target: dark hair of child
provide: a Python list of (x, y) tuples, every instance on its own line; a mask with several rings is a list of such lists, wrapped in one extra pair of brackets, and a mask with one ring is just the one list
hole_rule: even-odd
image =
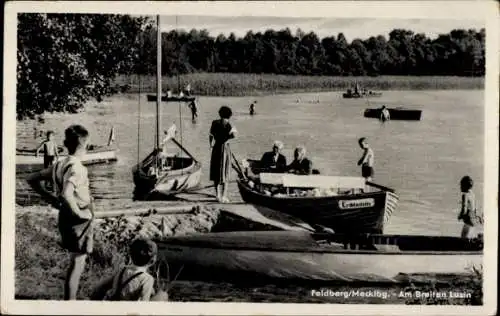
[(152, 241), (144, 238), (140, 238), (133, 241), (130, 247), (130, 256), (133, 264), (137, 266), (145, 266), (153, 263), (156, 258), (157, 254), (157, 245)]
[(222, 106), (219, 111), (219, 116), (224, 119), (229, 119), (232, 115), (232, 110), (227, 106)]
[(65, 135), (64, 146), (68, 149), (68, 153), (71, 155), (75, 153), (77, 149), (81, 147), (84, 141), (89, 135), (89, 133), (86, 128), (80, 125), (72, 125), (65, 130)]
[(469, 176), (465, 176), (461, 179), (460, 184), (462, 192), (466, 192), (472, 188), (473, 186), (473, 181), (471, 177)]

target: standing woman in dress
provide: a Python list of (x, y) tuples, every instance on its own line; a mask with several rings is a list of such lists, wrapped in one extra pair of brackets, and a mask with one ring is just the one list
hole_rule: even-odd
[(231, 164), (231, 154), (228, 141), (236, 136), (236, 130), (231, 125), (229, 121), (232, 115), (232, 110), (227, 106), (222, 106), (219, 111), (220, 119), (212, 121), (209, 138), (209, 145), (212, 150), (211, 154), (210, 169), (210, 180), (213, 181), (216, 191), (217, 201), (224, 203), (228, 203), (229, 201), (226, 195), (227, 193), (227, 186), (229, 179)]

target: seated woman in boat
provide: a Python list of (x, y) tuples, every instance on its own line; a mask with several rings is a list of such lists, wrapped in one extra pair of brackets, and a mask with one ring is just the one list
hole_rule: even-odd
[(287, 167), (286, 157), (280, 153), (284, 146), (281, 141), (275, 141), (273, 145), (272, 151), (264, 153), (260, 161), (262, 170), (263, 172), (280, 173), (285, 172)]
[(312, 173), (312, 163), (309, 159), (305, 157), (306, 153), (306, 148), (303, 146), (299, 146), (295, 149), (294, 154), (294, 159), (292, 163), (286, 168), (286, 172), (295, 174), (300, 175), (311, 175)]

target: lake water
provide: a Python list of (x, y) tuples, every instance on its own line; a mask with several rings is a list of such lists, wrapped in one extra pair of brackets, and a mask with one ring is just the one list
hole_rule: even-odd
[[(179, 138), (184, 146), (203, 163), (203, 185), (209, 185), (208, 176), (209, 158), (208, 132), (212, 120), (217, 118), (217, 111), (221, 105), (230, 105), (234, 112), (232, 123), (240, 133), (231, 146), (239, 160), (246, 157), (259, 158), (263, 152), (270, 150), (274, 139), (285, 142), (284, 154), (291, 160), (294, 147), (301, 144), (306, 146), (308, 156), (324, 175), (358, 176), (361, 172), (356, 164), (362, 152), (357, 143), (358, 137), (366, 137), (375, 154), (375, 182), (394, 188), (400, 196), (399, 206), (387, 227), (387, 233), (457, 234), (461, 228), (455, 217), (459, 206), (459, 179), (467, 174), (474, 178), (476, 195), (480, 208), (483, 194), (484, 118), (483, 91), (469, 90), (465, 91), (385, 91), (383, 97), (360, 100), (342, 99), (339, 93), (319, 93), (254, 97), (200, 97), (198, 122), (193, 125), (188, 108), (175, 103), (164, 104), (162, 110), (162, 126), (166, 129), (174, 120), (179, 130)], [(38, 127), (43, 130), (54, 129), (62, 142), (64, 128), (79, 121), (90, 129), (93, 143), (105, 143), (112, 124), (116, 130), (116, 141), (119, 148), (119, 161), (115, 164), (90, 167), (91, 187), (102, 208), (131, 202), (133, 187), (131, 168), (138, 160), (148, 154), (154, 145), (155, 103), (146, 102), (146, 95), (134, 95), (121, 95), (110, 98), (99, 104), (90, 104), (85, 112), (70, 116), (47, 115), (44, 125)], [(377, 120), (362, 117), (366, 107), (376, 107), (382, 104), (423, 109), (422, 121), (393, 121), (383, 124)], [(25, 122), (18, 124), (18, 147), (35, 145), (32, 128), (34, 123)], [(36, 201), (19, 174), (17, 185), (18, 200), (28, 204)], [(230, 186), (230, 200), (241, 201), (237, 188), (235, 184)], [(248, 106), (253, 100), (257, 101), (255, 117), (248, 114)]]
[[(339, 93), (330, 93), (231, 98), (201, 97), (198, 123), (192, 124), (188, 108), (175, 103), (164, 104), (162, 111), (163, 127), (167, 128), (174, 120), (182, 133), (180, 139), (185, 147), (204, 164), (203, 185), (209, 185), (208, 176), (209, 156), (208, 132), (212, 120), (217, 118), (217, 111), (221, 105), (230, 105), (234, 112), (232, 123), (240, 134), (231, 147), (239, 159), (247, 157), (258, 158), (271, 147), (274, 140), (282, 140), (285, 144), (284, 154), (291, 160), (294, 146), (301, 144), (307, 146), (307, 155), (324, 175), (359, 176), (360, 170), (356, 163), (362, 153), (356, 141), (361, 137), (366, 137), (375, 154), (375, 182), (394, 188), (400, 196), (399, 206), (386, 229), (387, 233), (458, 235), (462, 226), (456, 219), (460, 196), (459, 187), (460, 178), (468, 173), (474, 180), (476, 196), (481, 209), (483, 194), (484, 92), (475, 91), (404, 91), (384, 92), (383, 98), (356, 100), (342, 99)], [(154, 131), (155, 103), (146, 103), (146, 96), (142, 95), (140, 105), (138, 95), (119, 95), (98, 104), (89, 104), (85, 112), (70, 116), (46, 115), (44, 125), (37, 128), (55, 130), (60, 143), (65, 128), (72, 123), (81, 123), (90, 129), (93, 144), (106, 143), (111, 124), (116, 128), (116, 140), (119, 147), (119, 161), (115, 164), (90, 167), (91, 187), (102, 209), (131, 203), (133, 188), (131, 169), (134, 164), (150, 152), (154, 143)], [(284, 289), (271, 284), (242, 288), (229, 284), (197, 282), (179, 282), (173, 288), (172, 299), (178, 300), (332, 302), (332, 300), (311, 298), (309, 288), (289, 286)], [(423, 109), (422, 121), (391, 121), (382, 125), (378, 120), (363, 118), (363, 110), (368, 107), (377, 107), (383, 104)], [(34, 121), (18, 123), (17, 133), (18, 147), (34, 147), (40, 140), (33, 140)], [(22, 173), (17, 175), (17, 202), (25, 205), (38, 202), (24, 182)], [(230, 186), (230, 200), (241, 201), (237, 188), (235, 184)], [(248, 115), (248, 105), (255, 99), (257, 116)], [(138, 121), (139, 108), (142, 117)]]

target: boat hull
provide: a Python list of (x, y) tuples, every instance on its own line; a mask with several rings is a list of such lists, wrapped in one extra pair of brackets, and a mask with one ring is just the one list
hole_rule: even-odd
[(268, 196), (252, 190), (244, 181), (238, 180), (238, 187), (242, 198), (245, 202), (253, 204), (257, 209), (264, 208), (282, 212), (302, 220), (310, 224), (321, 225), (330, 228), (339, 233), (344, 232), (382, 233), (392, 214), (396, 209), (398, 201), (398, 196), (394, 193), (387, 191), (381, 191), (349, 195), (318, 197), (280, 197)]
[(355, 94), (343, 93), (343, 98), (349, 98), (347, 99), (354, 98), (362, 98), (377, 97), (381, 97), (382, 95), (382, 93), (376, 92), (370, 92), (372, 93), (360, 94)]
[[(393, 120), (410, 120), (417, 121), (421, 120), (422, 111), (420, 110), (402, 109), (393, 108), (389, 108), (390, 119)], [(381, 109), (366, 109), (364, 113), (364, 117), (371, 118), (375, 118), (379, 119), (381, 115)]]
[[(104, 164), (117, 161), (117, 150), (109, 147), (105, 147), (97, 150), (90, 150), (83, 156), (82, 161), (83, 165)], [(43, 155), (36, 156), (36, 155), (29, 153), (17, 153), (16, 156), (16, 168), (23, 170), (30, 170), (30, 171), (42, 169), (44, 164), (43, 163), (44, 158)], [(64, 159), (67, 155), (60, 155), (58, 160)]]
[[(202, 167), (201, 163), (188, 158), (174, 158), (174, 164), (179, 164), (185, 166), (171, 171), (160, 177), (150, 176), (144, 173), (144, 162), (135, 166), (133, 169), (133, 177), (135, 186), (134, 195), (134, 199), (140, 200), (163, 199), (161, 198), (172, 196), (176, 194), (189, 191), (197, 188), (201, 181)], [(151, 154), (147, 159), (145, 160), (151, 159)]]
[[(190, 102), (195, 100), (195, 97), (193, 96), (186, 96), (182, 97), (174, 96), (168, 97), (165, 95), (164, 94), (161, 98), (161, 101), (164, 102)], [(156, 102), (157, 98), (157, 95), (155, 94), (148, 94), (147, 97), (148, 102)]]
[(211, 271), (210, 275), (229, 278), (235, 275), (253, 275), (257, 277), (288, 280), (339, 282), (361, 282), (394, 283), (409, 281), (419, 281), (426, 282), (426, 276), (433, 276), (435, 281), (440, 275), (446, 276), (466, 274), (470, 268), (482, 265), (482, 250), (459, 251), (455, 250), (445, 251), (374, 251), (345, 249), (340, 243), (332, 246), (321, 247), (314, 244), (294, 246), (296, 232), (261, 232), (262, 234), (250, 232), (246, 241), (234, 233), (218, 234), (217, 240), (210, 240), (210, 235), (181, 237), (158, 241), (160, 259), (173, 266), (184, 266), (192, 270), (197, 269), (206, 274)]

